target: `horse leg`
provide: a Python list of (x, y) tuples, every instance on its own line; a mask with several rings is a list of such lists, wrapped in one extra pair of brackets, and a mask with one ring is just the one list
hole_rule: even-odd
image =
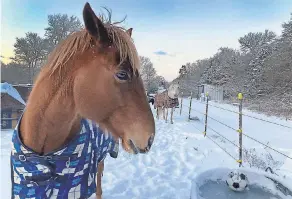
[(168, 107), (166, 107), (166, 115), (165, 122), (169, 121), (168, 120)]
[(158, 119), (161, 119), (161, 115), (163, 110), (162, 107), (159, 107), (159, 108), (158, 112), (159, 110), (158, 115)]
[(103, 175), (104, 165), (104, 161), (101, 161), (98, 165), (98, 171), (96, 179), (97, 179), (97, 183), (96, 196), (97, 199), (102, 199), (102, 190), (101, 183), (101, 179)]
[(171, 124), (173, 124), (173, 116), (174, 108), (171, 108), (171, 116), (170, 121), (171, 119)]
[(159, 119), (159, 107), (157, 105), (156, 110), (157, 108), (156, 112), (157, 112), (156, 118)]

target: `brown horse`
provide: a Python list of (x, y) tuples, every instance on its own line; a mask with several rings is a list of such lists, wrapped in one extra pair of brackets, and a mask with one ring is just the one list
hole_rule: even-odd
[[(155, 135), (155, 125), (153, 117), (138, 70), (140, 66), (139, 58), (134, 44), (131, 38), (132, 29), (126, 30), (114, 23), (110, 23), (110, 12), (108, 18), (101, 16), (97, 17), (87, 2), (83, 10), (85, 29), (74, 33), (56, 47), (49, 57), (46, 65), (42, 68), (29, 97), (25, 111), (19, 125), (19, 134), (22, 143), (40, 157), (48, 153), (66, 146), (80, 132), (81, 120), (85, 118), (95, 122), (105, 131), (110, 132), (115, 139), (121, 139), (124, 150), (130, 153), (145, 153), (149, 151)], [(97, 178), (97, 198), (101, 198), (101, 176), (104, 164), (100, 161)]]
[[(168, 115), (168, 109), (171, 108), (171, 123), (173, 123), (173, 112), (175, 107), (179, 105), (178, 99), (179, 89), (179, 83), (177, 84), (171, 84), (168, 89), (164, 91), (161, 93), (156, 94), (154, 101), (154, 108), (157, 108), (157, 119), (159, 119), (159, 115), (160, 115), (162, 111), (163, 114), (163, 120), (164, 118), (167, 123)], [(166, 110), (166, 114), (165, 112)]]

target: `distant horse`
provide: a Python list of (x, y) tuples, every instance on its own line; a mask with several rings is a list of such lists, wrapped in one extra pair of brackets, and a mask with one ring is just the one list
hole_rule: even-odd
[[(167, 90), (162, 92), (163, 93), (158, 93), (155, 97), (154, 104), (154, 108), (157, 108), (157, 119), (159, 119), (159, 115), (161, 114), (161, 110), (163, 114), (163, 120), (164, 118), (167, 122), (168, 113), (168, 109), (171, 108), (171, 123), (173, 123), (173, 120), (172, 120), (174, 108), (179, 105), (178, 97), (179, 93), (179, 84), (172, 84)], [(167, 111), (166, 113), (164, 112)]]
[(149, 104), (150, 102), (153, 106), (154, 104), (154, 99), (153, 98), (149, 100)]
[(147, 100), (141, 77), (138, 71), (140, 66), (139, 58), (134, 44), (131, 38), (132, 29), (126, 30), (110, 21), (110, 12), (107, 20), (104, 16), (97, 17), (88, 3), (86, 3), (83, 10), (83, 18), (86, 29), (73, 33), (56, 47), (49, 57), (46, 65), (42, 68), (29, 97), (26, 108), (13, 134), (11, 159), (12, 193), (12, 198), (34, 198), (38, 199), (45, 198), (88, 198), (96, 192), (97, 198), (101, 198), (102, 193), (101, 186), (101, 177), (104, 165), (103, 161), (107, 153), (111, 153), (116, 146), (116, 140), (121, 139), (123, 148), (128, 152), (135, 154), (148, 152), (153, 142), (155, 133), (155, 125), (150, 106)]
[(154, 105), (154, 96), (153, 96), (149, 94), (148, 97), (148, 103), (152, 103), (150, 104)]

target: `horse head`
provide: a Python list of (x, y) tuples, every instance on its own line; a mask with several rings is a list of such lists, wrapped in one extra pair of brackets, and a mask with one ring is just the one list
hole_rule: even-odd
[(174, 83), (170, 85), (168, 89), (168, 96), (173, 99), (176, 98), (178, 98), (180, 92), (180, 88), (179, 83)]

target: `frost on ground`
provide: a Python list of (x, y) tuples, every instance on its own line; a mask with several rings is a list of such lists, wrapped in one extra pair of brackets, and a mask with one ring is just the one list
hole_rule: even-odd
[[(149, 153), (146, 155), (141, 154), (136, 156), (130, 155), (121, 150), (118, 159), (106, 158), (104, 175), (102, 181), (104, 199), (127, 199), (131, 198), (148, 199), (186, 199), (190, 199), (192, 180), (202, 171), (213, 168), (222, 167), (237, 168), (238, 164), (234, 160), (215, 144), (202, 134), (204, 127), (204, 116), (198, 112), (205, 112), (205, 106), (197, 101), (193, 101), (191, 117), (198, 117), (200, 121), (187, 121), (187, 111), (188, 100), (184, 99), (183, 104), (184, 104), (181, 117), (178, 109), (175, 110), (174, 117), (174, 124), (166, 123), (161, 120), (156, 120), (156, 135), (154, 143)], [(244, 166), (253, 169), (265, 169), (268, 165), (284, 181), (292, 184), (292, 160), (289, 159), (243, 136), (243, 145), (246, 150)], [(291, 129), (282, 127), (245, 117), (243, 119), (243, 132), (253, 137), (291, 157), (292, 155), (292, 133)], [(10, 149), (11, 131), (1, 131), (1, 161), (0, 186), (1, 198), (10, 198), (10, 172), (9, 157)], [(214, 118), (231, 126), (236, 129), (238, 128), (238, 115), (209, 106), (209, 115)], [(208, 126), (224, 135), (230, 140), (236, 144), (238, 143), (238, 133), (209, 118)], [(234, 146), (209, 129), (206, 133), (234, 157), (238, 158), (238, 151)], [(248, 111), (244, 113), (292, 127), (292, 123), (275, 117), (268, 117)], [(237, 107), (221, 104), (216, 105), (230, 110), (237, 111)]]

